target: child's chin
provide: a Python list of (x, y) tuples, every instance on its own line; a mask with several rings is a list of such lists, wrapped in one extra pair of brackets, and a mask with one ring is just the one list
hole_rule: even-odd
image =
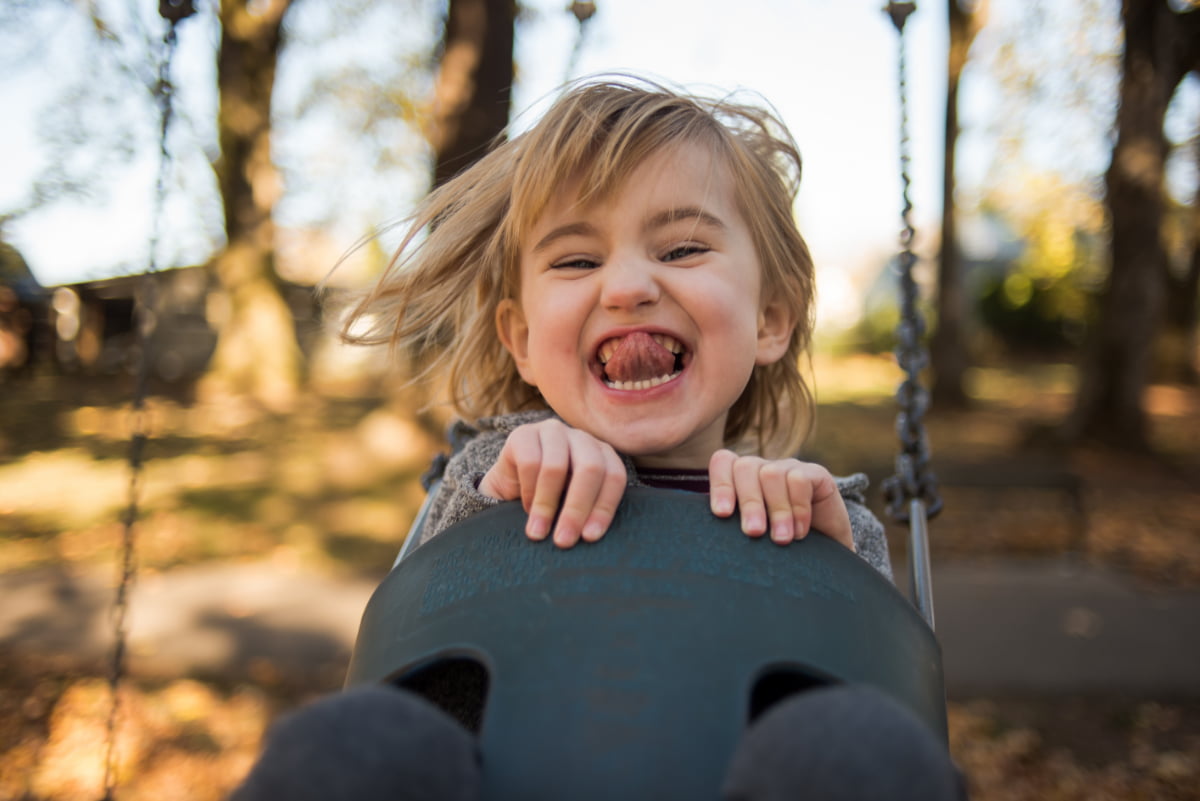
[(680, 448), (682, 443), (676, 438), (662, 437), (661, 426), (659, 431), (642, 433), (625, 431), (606, 440), (619, 452), (635, 459), (643, 458), (658, 459), (670, 459)]

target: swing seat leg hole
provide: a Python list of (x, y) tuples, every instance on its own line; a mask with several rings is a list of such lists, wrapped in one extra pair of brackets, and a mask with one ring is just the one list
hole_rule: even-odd
[(479, 734), (487, 701), (490, 683), (489, 672), (482, 662), (470, 656), (459, 655), (451, 657), (443, 657), (407, 670), (390, 680), (391, 684), (425, 698), (457, 721), (473, 734)]
[(771, 708), (797, 694), (824, 687), (830, 686), (834, 682), (816, 674), (810, 670), (798, 665), (772, 666), (761, 673), (751, 689), (747, 717), (747, 724), (752, 724)]

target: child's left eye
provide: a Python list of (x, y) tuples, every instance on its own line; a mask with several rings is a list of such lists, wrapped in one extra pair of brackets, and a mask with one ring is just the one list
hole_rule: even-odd
[(696, 244), (686, 244), (677, 246), (667, 251), (662, 258), (665, 261), (674, 261), (684, 259), (691, 256), (708, 252), (710, 249), (704, 245)]

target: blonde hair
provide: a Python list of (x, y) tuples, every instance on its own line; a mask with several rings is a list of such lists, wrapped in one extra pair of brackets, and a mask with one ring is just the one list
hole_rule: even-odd
[(748, 226), (761, 265), (763, 296), (784, 301), (797, 323), (784, 356), (773, 364), (756, 366), (745, 390), (730, 410), (725, 427), (725, 444), (741, 451), (751, 447), (770, 458), (793, 454), (811, 429), (812, 397), (800, 369), (800, 359), (808, 352), (812, 328), (814, 286), (812, 258), (793, 218), (793, 202), (800, 182), (801, 161), (797, 146), (775, 114), (763, 109), (726, 100), (706, 100), (649, 82), (621, 78), (584, 81), (571, 86), (531, 129), (507, 141), (500, 141), (476, 163), (432, 192), (411, 219), (407, 234), (383, 276), (354, 307), (341, 332), (345, 341), (364, 344), (386, 344), (414, 359), (415, 380), (441, 379), (455, 412), (468, 419), (546, 406), (536, 389), (523, 381), (496, 333), (496, 309), (501, 300), (519, 296), (519, 247), (568, 176), (580, 176), (581, 203), (611, 195), (647, 158), (665, 148), (691, 142), (707, 147), (732, 176), (738, 209)]

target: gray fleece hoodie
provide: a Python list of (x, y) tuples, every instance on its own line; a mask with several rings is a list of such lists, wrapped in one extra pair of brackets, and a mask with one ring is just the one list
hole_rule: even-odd
[[(452, 525), (501, 502), (479, 492), (477, 488), (483, 476), (498, 459), (508, 435), (519, 426), (540, 421), (553, 416), (550, 411), (529, 411), (484, 418), (474, 427), (458, 421), (451, 430), (450, 438), (457, 451), (446, 463), (441, 483), (432, 499), (419, 541), (423, 543)], [(865, 492), (868, 486), (866, 474), (859, 473), (848, 477), (835, 479), (848, 511), (857, 554), (892, 581), (892, 573), (883, 526), (865, 505)], [(629, 478), (628, 486), (642, 486), (630, 457), (622, 455)]]

